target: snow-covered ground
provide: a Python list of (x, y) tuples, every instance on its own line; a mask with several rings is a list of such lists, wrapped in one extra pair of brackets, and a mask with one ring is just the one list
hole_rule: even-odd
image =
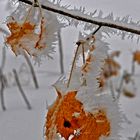
[[(54, 89), (52, 86), (60, 75), (59, 58), (59, 54), (57, 53), (54, 56), (54, 60), (47, 60), (49, 59), (44, 60), (40, 66), (36, 65), (34, 66), (35, 68), (40, 87), (36, 90), (33, 83), (31, 76), (28, 72), (21, 74), (20, 78), (24, 84), (23, 88), (32, 106), (32, 110), (27, 110), (26, 104), (25, 104), (23, 99), (22, 99), (17, 87), (15, 86), (11, 76), (11, 86), (4, 91), (4, 95), (7, 109), (4, 113), (0, 107), (0, 140), (44, 140), (43, 133), (43, 129), (45, 122), (45, 118), (47, 110), (47, 102), (50, 106), (56, 98), (56, 94)], [(133, 1), (129, 0), (120, 0), (116, 1), (108, 0), (100, 0), (96, 1), (90, 0), (84, 1), (86, 0), (76, 0), (78, 1), (73, 0), (69, 1), (63, 0), (64, 3), (79, 5), (83, 5), (86, 6), (87, 10), (90, 11), (97, 9), (102, 10), (106, 14), (113, 12), (115, 16), (122, 16), (129, 15), (136, 20), (140, 20), (140, 1), (138, 0)], [(140, 95), (137, 91), (136, 97), (132, 99), (127, 98), (122, 96), (120, 100), (122, 110), (127, 117), (129, 121), (123, 125), (124, 129), (122, 131), (123, 136), (122, 140), (127, 140), (127, 137), (133, 137), (138, 130), (140, 133), (140, 109), (138, 109), (140, 106)], [(77, 40), (77, 35), (74, 28), (70, 27), (71, 28), (65, 29), (62, 32), (64, 52), (64, 58), (65, 72), (68, 72), (71, 62), (71, 60), (74, 48), (74, 45)], [(125, 62), (131, 61), (129, 57), (130, 53), (130, 50), (134, 50), (138, 48), (139, 44), (137, 45), (135, 41), (133, 43), (129, 40), (121, 40), (116, 36), (107, 40), (111, 45), (111, 49), (115, 49), (115, 48), (123, 50), (123, 54), (120, 58), (123, 68), (127, 68), (131, 67)], [(15, 57), (9, 49), (7, 49), (6, 65), (4, 70), (7, 75), (10, 71), (11, 73), (13, 68), (19, 69), (23, 63), (27, 62), (21, 57)], [(0, 22), (3, 22), (8, 12), (5, 11), (5, 4), (6, 0), (4, 1), (0, 0), (1, 5), (0, 14)], [(140, 81), (140, 77), (137, 77), (137, 80)], [(140, 84), (137, 82), (137, 88)], [(0, 42), (1, 46), (2, 46), (2, 41)], [(3, 36), (1, 34), (1, 39)], [(59, 51), (56, 49), (57, 52)]]

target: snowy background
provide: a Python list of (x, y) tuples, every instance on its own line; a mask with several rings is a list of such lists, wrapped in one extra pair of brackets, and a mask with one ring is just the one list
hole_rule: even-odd
[[(47, 104), (50, 105), (52, 104), (56, 97), (55, 89), (51, 86), (57, 80), (60, 75), (59, 59), (58, 48), (56, 48), (56, 52), (57, 52), (54, 56), (54, 60), (44, 60), (40, 66), (34, 65), (39, 83), (39, 89), (35, 89), (28, 66), (25, 71), (19, 72), (23, 65), (26, 65), (26, 60), (22, 57), (15, 57), (10, 49), (6, 48), (6, 64), (4, 69), (4, 73), (8, 76), (10, 84), (8, 88), (4, 92), (5, 101), (7, 109), (4, 113), (0, 107), (0, 140), (44, 140), (43, 133), (43, 129), (45, 122), (45, 118), (47, 110)], [(115, 1), (109, 0), (86, 0), (88, 1), (82, 0), (61, 0), (65, 4), (70, 4), (76, 6), (85, 6), (87, 11), (102, 10), (105, 15), (111, 12), (116, 16), (124, 17), (123, 16), (129, 15), (135, 20), (140, 20), (140, 0), (119, 0)], [(121, 110), (125, 113), (128, 120), (123, 125), (122, 136), (123, 136), (122, 140), (128, 140), (128, 137), (134, 137), (134, 136), (138, 130), (140, 133), (140, 97), (139, 90), (137, 90), (136, 97), (132, 99), (127, 98), (122, 96), (120, 100), (121, 106)], [(131, 56), (131, 51), (140, 48), (136, 41), (126, 40), (121, 40), (118, 36), (114, 36), (107, 40), (107, 42), (110, 43), (110, 48), (113, 50), (122, 50), (122, 54), (119, 58), (123, 69), (127, 69), (130, 70)], [(69, 27), (62, 30), (62, 34), (64, 54), (64, 60), (65, 72), (68, 72), (71, 63), (75, 45), (74, 45), (77, 40), (78, 36), (77, 30), (73, 27)], [(24, 102), (11, 74), (13, 69), (14, 67), (20, 74), (20, 79), (22, 83), (25, 92), (32, 106), (32, 110), (27, 110), (26, 104)], [(6, 4), (7, 0), (0, 0), (0, 26), (4, 26), (4, 22), (6, 18), (10, 11), (6, 10)], [(0, 36), (1, 40), (0, 45), (2, 51), (3, 41), (3, 35), (1, 32)], [(136, 80), (140, 82), (140, 78), (138, 75)], [(139, 74), (139, 69), (137, 69), (137, 73)], [(139, 87), (139, 83), (137, 82), (137, 87)], [(2, 52), (0, 51), (0, 57)]]

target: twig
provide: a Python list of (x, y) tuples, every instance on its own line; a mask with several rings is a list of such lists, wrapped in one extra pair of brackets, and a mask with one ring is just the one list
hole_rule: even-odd
[(63, 50), (62, 46), (63, 48), (62, 43), (61, 34), (61, 30), (59, 30), (58, 33), (59, 44), (59, 48), (60, 62), (60, 66), (61, 74), (64, 74), (64, 68), (63, 55)]
[[(127, 26), (123, 26), (123, 25), (118, 23), (118, 24), (114, 22), (111, 22), (103, 20), (91, 18), (87, 18), (87, 17), (83, 15), (83, 16), (78, 15), (74, 14), (69, 10), (64, 9), (66, 10), (64, 10), (60, 8), (56, 9), (56, 6), (55, 8), (45, 5), (41, 5), (42, 8), (49, 11), (60, 14), (66, 16), (82, 21), (97, 25), (107, 27), (116, 29), (124, 31), (133, 33), (139, 35), (140, 35), (140, 29), (136, 28), (138, 29), (132, 28), (130, 27), (126, 25)], [(28, 0), (18, 0), (20, 1), (30, 5), (32, 5), (32, 2)]]
[(0, 69), (0, 77), (1, 87), (0, 91), (1, 105), (4, 112), (6, 109), (4, 101), (4, 90), (6, 85), (7, 87), (7, 82), (6, 78), (3, 73), (4, 65), (5, 67), (6, 55), (6, 51), (4, 46), (2, 49), (2, 59)]
[[(111, 78), (110, 77), (110, 81), (109, 85), (110, 83), (110, 88), (112, 96), (113, 99), (116, 100), (116, 97), (115, 96), (113, 83)], [(109, 74), (111, 77), (112, 67), (110, 64), (108, 66), (110, 74), (109, 72)], [(109, 55), (108, 58), (109, 59), (110, 59)]]
[(3, 76), (2, 69), (0, 67), (0, 81), (1, 83), (0, 96), (2, 109), (4, 112), (6, 109), (4, 101), (4, 88), (5, 88)]
[(84, 44), (82, 44), (82, 51), (83, 63), (84, 65), (86, 63), (85, 56), (85, 51)]
[(35, 86), (36, 89), (40, 88), (39, 87), (39, 86), (35, 72), (30, 60), (27, 55), (25, 51), (24, 53), (23, 53), (28, 65), (29, 65), (29, 66), (32, 76)]
[(6, 61), (6, 51), (5, 47), (3, 47), (2, 52), (2, 56), (1, 65), (0, 70), (1, 68), (1, 72), (2, 80), (4, 81), (2, 81), (4, 85), (4, 86), (8, 86), (7, 78), (6, 77), (3, 73), (3, 71)]
[(2, 81), (1, 83), (1, 87), (0, 94), (1, 102), (2, 110), (5, 111), (6, 109), (4, 101), (4, 85)]
[(72, 64), (72, 65), (71, 69), (70, 74), (67, 85), (67, 89), (69, 87), (72, 76), (73, 71), (75, 64), (76, 58), (78, 53), (79, 47), (80, 49), (81, 44), (78, 44), (75, 54)]
[(5, 65), (6, 59), (6, 50), (4, 46), (2, 49), (2, 56), (1, 69), (3, 70)]
[[(84, 44), (82, 44), (82, 53), (83, 61), (83, 65), (85, 65), (86, 61), (85, 55), (85, 51)], [(86, 78), (83, 78), (83, 84), (81, 85), (87, 86), (87, 83)], [(84, 74), (81, 75), (84, 76)]]
[(124, 72), (121, 78), (119, 86), (117, 90), (118, 94), (117, 93), (117, 98), (115, 99), (119, 99), (121, 94), (121, 91), (123, 86), (124, 80), (124, 75), (125, 77)]
[(18, 75), (15, 69), (13, 69), (13, 71), (15, 79), (16, 82), (20, 92), (25, 102), (26, 103), (29, 110), (32, 109), (32, 108), (23, 90), (19, 80)]
[(96, 29), (95, 30), (95, 31), (91, 34), (94, 35), (99, 31), (102, 26), (103, 25), (98, 25), (100, 26)]
[(134, 75), (135, 71), (135, 62), (136, 61), (132, 60), (131, 73), (131, 75)]

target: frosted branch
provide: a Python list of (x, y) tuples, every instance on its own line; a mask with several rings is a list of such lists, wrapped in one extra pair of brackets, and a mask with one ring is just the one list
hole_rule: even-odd
[[(127, 24), (118, 22), (106, 19), (102, 19), (93, 17), (87, 15), (81, 14), (83, 13), (79, 14), (71, 10), (69, 10), (63, 7), (57, 7), (57, 6), (52, 4), (52, 5), (50, 4), (48, 5), (41, 5), (43, 9), (56, 13), (69, 17), (70, 17), (77, 20), (82, 21), (93, 24), (106, 27), (117, 29), (123, 31), (130, 32), (135, 34), (140, 35), (140, 28), (138, 25), (137, 27), (130, 24), (131, 25)], [(33, 5), (32, 4), (32, 2), (28, 0), (18, 0), (27, 4)]]
[(35, 71), (29, 58), (28, 59), (28, 54), (27, 56), (26, 52), (23, 53), (26, 61), (29, 66), (31, 73), (35, 86), (36, 89), (40, 88), (39, 87), (38, 81), (36, 76)]
[(32, 108), (29, 101), (28, 100), (21, 85), (20, 82), (18, 75), (15, 69), (13, 69), (13, 71), (16, 83), (19, 90), (24, 100), (27, 105), (28, 109), (31, 110)]

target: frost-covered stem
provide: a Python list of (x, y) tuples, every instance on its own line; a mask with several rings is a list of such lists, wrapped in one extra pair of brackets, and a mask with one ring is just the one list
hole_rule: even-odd
[(75, 64), (76, 58), (78, 53), (79, 47), (80, 49), (81, 44), (78, 44), (75, 54), (72, 64), (72, 65), (71, 69), (70, 74), (67, 85), (67, 89), (69, 87), (72, 76), (73, 71)]
[[(111, 22), (98, 19), (90, 18), (87, 17), (83, 15), (83, 16), (78, 15), (74, 14), (69, 10), (64, 10), (59, 7), (58, 9), (45, 5), (41, 5), (42, 8), (49, 11), (60, 14), (66, 16), (82, 21), (97, 25), (102, 26), (108, 27), (124, 31), (134, 33), (140, 35), (140, 29), (136, 29), (131, 27), (127, 27), (124, 25), (123, 27), (123, 25), (118, 23), (118, 24), (114, 22)], [(27, 4), (33, 5), (32, 4), (32, 2), (28, 0), (18, 0)]]
[(21, 94), (24, 100), (27, 105), (27, 107), (30, 111), (32, 108), (24, 92), (20, 83), (20, 81), (18, 77), (18, 75), (15, 69), (13, 69), (13, 71), (16, 83), (18, 87), (20, 92), (21, 92)]
[[(110, 83), (109, 83), (112, 96), (115, 101), (116, 99), (116, 97), (115, 96), (113, 83), (111, 77), (110, 79)], [(112, 68), (111, 65), (108, 65), (109, 70), (110, 74), (108, 75), (111, 75)], [(109, 55), (108, 58), (109, 59), (110, 59)]]
[(4, 79), (1, 67), (0, 70), (0, 80), (1, 84), (0, 95), (2, 110), (5, 111), (6, 109), (4, 101), (4, 91), (5, 85), (4, 86), (4, 81), (3, 77)]
[(121, 78), (119, 86), (117, 90), (118, 94), (117, 95), (117, 99), (119, 99), (121, 94), (121, 90), (123, 86), (124, 80), (124, 72)]
[(6, 51), (5, 47), (3, 47), (2, 52), (2, 56), (1, 69), (3, 70), (5, 65), (6, 59)]
[(82, 44), (82, 51), (83, 63), (84, 65), (86, 62), (85, 57), (85, 53), (84, 44)]
[(116, 99), (114, 91), (114, 88), (112, 80), (110, 78), (110, 88), (112, 96), (112, 97), (115, 101)]
[(0, 72), (0, 77), (1, 87), (0, 91), (1, 105), (4, 112), (6, 109), (4, 101), (4, 91), (5, 87), (7, 84), (7, 82), (4, 75), (3, 74), (3, 70), (5, 65), (6, 57), (6, 51), (4, 46), (2, 49), (2, 61), (1, 59), (2, 63), (1, 61)]
[(27, 55), (25, 51), (24, 54), (24, 56), (29, 66), (32, 76), (35, 86), (36, 90), (37, 88), (38, 90), (39, 86), (35, 72), (30, 60)]
[(61, 30), (58, 31), (59, 47), (59, 51), (60, 59), (59, 58), (60, 62), (60, 66), (61, 74), (64, 74), (64, 68), (63, 55), (64, 57), (63, 52), (62, 40), (61, 35)]
[(1, 89), (0, 94), (1, 102), (2, 110), (5, 111), (6, 109), (4, 101), (4, 84), (1, 80)]
[(132, 60), (131, 71), (131, 75), (134, 75), (135, 71), (135, 62), (136, 61)]

